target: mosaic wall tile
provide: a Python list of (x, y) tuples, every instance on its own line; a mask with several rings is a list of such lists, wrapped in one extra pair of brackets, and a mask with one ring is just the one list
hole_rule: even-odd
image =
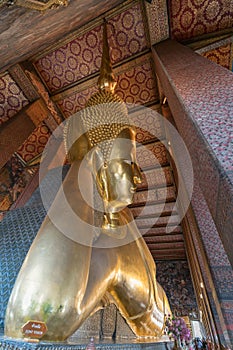
[(206, 202), (201, 192), (199, 187), (195, 184), (194, 190), (194, 194), (192, 199), (192, 203), (195, 214), (201, 233), (202, 238), (208, 258), (210, 266), (228, 266), (229, 262), (218, 232), (207, 206)]
[[(94, 28), (81, 35), (39, 59), (35, 62), (35, 66), (47, 87), (52, 92), (53, 92), (92, 74), (98, 71), (101, 63), (102, 49), (102, 25), (99, 25)], [(144, 26), (140, 4), (134, 4), (132, 7), (108, 20), (108, 35), (109, 45), (111, 49), (111, 59), (113, 64), (123, 60), (146, 49), (147, 45)]]
[[(231, 72), (216, 64), (196, 54), (191, 50), (178, 44), (172, 43), (166, 43), (171, 48), (166, 50), (165, 64), (171, 79), (176, 87), (177, 94), (185, 106), (186, 111), (193, 120), (195, 127), (200, 129), (200, 137), (205, 138), (209, 145), (216, 159), (221, 165), (225, 171), (232, 170), (233, 166), (232, 150), (233, 146), (233, 120), (232, 116), (233, 104), (233, 77)], [(179, 50), (179, 54), (175, 53), (172, 48), (177, 44)], [(180, 118), (183, 118), (184, 110)], [(190, 125), (189, 117), (187, 121)], [(188, 124), (186, 131), (188, 133)], [(166, 44), (162, 47), (165, 49)]]
[[(233, 190), (231, 182), (227, 178), (223, 177), (220, 181), (218, 196), (218, 200), (216, 218), (216, 224), (218, 228), (221, 237), (224, 244), (225, 250), (227, 247), (231, 247), (232, 242), (233, 214)], [(233, 261), (233, 251), (228, 252), (230, 255), (230, 260)]]
[(168, 38), (169, 36), (169, 27), (168, 20), (167, 7), (166, 0), (157, 0), (151, 2), (153, 3), (149, 3), (145, 2), (147, 16), (149, 29), (151, 45), (164, 40)]
[(213, 162), (211, 155), (207, 151), (203, 142), (199, 141), (194, 144), (196, 159), (193, 163), (195, 178), (198, 179), (201, 189), (213, 217), (214, 219), (216, 215), (218, 195), (219, 179), (219, 170)]
[(168, 297), (172, 312), (178, 316), (186, 316), (193, 312), (198, 311), (196, 299), (187, 261), (170, 261), (172, 262), (164, 261), (156, 262), (157, 280), (163, 287)]
[[(231, 267), (231, 266), (218, 267), (216, 266), (213, 270), (212, 268), (213, 273), (213, 277), (215, 281), (215, 282), (218, 286), (217, 291), (220, 301), (223, 300), (233, 301), (233, 271)], [(232, 305), (232, 313), (233, 311), (233, 303)], [(233, 318), (232, 320), (232, 325), (233, 323)]]
[(233, 186), (233, 170), (231, 171), (229, 171), (226, 173), (228, 178), (229, 183)]
[(205, 0), (192, 0), (188, 2), (184, 2), (183, 0), (168, 0), (168, 4), (169, 10), (171, 37), (172, 39), (181, 40), (221, 30), (232, 27), (233, 23), (233, 19), (230, 11), (229, 10), (231, 7), (231, 0), (219, 1), (221, 0), (211, 0), (213, 1)]
[(228, 44), (220, 47), (206, 52), (202, 54), (202, 56), (228, 69), (231, 69), (231, 45), (230, 43)]
[(38, 126), (25, 142), (22, 145), (17, 151), (17, 154), (26, 162), (30, 161), (32, 159), (38, 155), (42, 153), (51, 133), (48, 128), (43, 122), (42, 124)]
[[(216, 159), (218, 157), (225, 170), (227, 170), (218, 148), (221, 144), (221, 140), (225, 138), (228, 147), (224, 156), (229, 156), (227, 165), (231, 168), (232, 162), (231, 140), (232, 118), (230, 115), (232, 99), (232, 78), (229, 71), (207, 60), (195, 55), (192, 51), (177, 44), (168, 43), (161, 45), (164, 51), (158, 51), (163, 63), (163, 68), (157, 63), (157, 70), (161, 80), (165, 82), (163, 87), (173, 114), (184, 139), (188, 146), (194, 162), (193, 166), (198, 178), (202, 179), (203, 183), (202, 185), (206, 187), (205, 192), (210, 187), (208, 198), (209, 203), (212, 199), (211, 195), (216, 199), (216, 191), (219, 190), (215, 186), (211, 187), (207, 174), (200, 174), (205, 168), (210, 174), (213, 169), (220, 171), (220, 165)], [(209, 295), (211, 299), (212, 291), (218, 288), (218, 283), (214, 285), (208, 282), (210, 271), (214, 270), (215, 266), (224, 267), (229, 266), (229, 262), (226, 253), (207, 206), (204, 197), (198, 194), (198, 189), (195, 187), (192, 201), (196, 216), (207, 255), (207, 261), (202, 257), (202, 253), (199, 247), (200, 241), (195, 237), (194, 242), (204, 278), (207, 285)], [(198, 157), (203, 157), (201, 149), (206, 149), (209, 153), (211, 148), (216, 152), (210, 159), (204, 157), (202, 162), (198, 161)], [(215, 300), (211, 300), (212, 310), (216, 310)], [(225, 109), (221, 116), (217, 114), (222, 107)], [(214, 174), (215, 184), (218, 188), (218, 182), (216, 174)], [(224, 213), (219, 213), (224, 223), (225, 218)], [(227, 192), (226, 189), (223, 193), (223, 199)], [(230, 231), (225, 229), (226, 236)], [(229, 228), (233, 225), (228, 222)], [(218, 331), (222, 333), (221, 326)], [(172, 89), (170, 84), (172, 81)], [(176, 89), (174, 93), (174, 85)], [(218, 208), (217, 215), (219, 215)]]
[(11, 118), (24, 107), (30, 102), (28, 100), (25, 96), (22, 91), (16, 83), (11, 77), (11, 76), (7, 73), (2, 76), (0, 76), (0, 125)]

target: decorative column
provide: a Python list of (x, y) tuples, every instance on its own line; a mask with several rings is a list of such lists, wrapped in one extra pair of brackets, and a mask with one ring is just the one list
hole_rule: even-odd
[(233, 241), (232, 237), (233, 217), (232, 213), (233, 201), (233, 144), (232, 140), (233, 130), (233, 76), (230, 71), (198, 55), (188, 48), (174, 41), (167, 40), (153, 47), (153, 53), (156, 71), (179, 132), (185, 142), (191, 156), (194, 173), (194, 191), (191, 203), (200, 232), (207, 259), (216, 290), (216, 294), (210, 291), (209, 299), (216, 301), (220, 308), (216, 307), (217, 311), (216, 320), (218, 330), (222, 343), (229, 344), (233, 339), (233, 275), (232, 271), (233, 259)]

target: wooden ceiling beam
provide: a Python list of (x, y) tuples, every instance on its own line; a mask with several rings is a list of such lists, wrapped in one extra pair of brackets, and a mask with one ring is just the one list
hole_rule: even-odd
[(165, 234), (166, 235), (156, 236), (148, 237), (144, 237), (144, 239), (147, 244), (160, 243), (178, 242), (182, 242), (184, 241), (183, 236), (183, 234), (176, 234), (172, 235), (168, 234), (169, 235)]
[(71, 0), (67, 7), (61, 7), (57, 9), (52, 9), (42, 14), (38, 11), (21, 8), (17, 6), (8, 7), (2, 5), (0, 12), (0, 40), (1, 44), (0, 57), (0, 72), (6, 70), (12, 65), (28, 59), (40, 51), (44, 50), (54, 43), (62, 40), (66, 36), (92, 20), (100, 16), (104, 16), (105, 12), (124, 2), (124, 0)]

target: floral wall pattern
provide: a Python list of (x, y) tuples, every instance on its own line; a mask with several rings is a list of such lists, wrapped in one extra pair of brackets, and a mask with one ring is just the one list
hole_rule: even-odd
[(186, 316), (193, 312), (197, 311), (197, 306), (196, 299), (193, 287), (188, 265), (187, 261), (160, 261), (156, 262), (157, 270), (157, 279), (164, 289), (168, 297), (172, 311), (172, 312), (178, 316)]
[(170, 10), (169, 18), (170, 22), (170, 31), (172, 39), (176, 39), (178, 41), (225, 29), (233, 26), (233, 18), (230, 10), (231, 6), (231, 0), (224, 0), (226, 1), (218, 0), (191, 0), (184, 3), (183, 0), (168, 0), (168, 6)]
[(13, 79), (12, 80), (11, 76), (7, 73), (2, 76), (0, 76), (0, 125), (5, 122), (11, 118), (24, 107), (29, 103), (23, 92)]

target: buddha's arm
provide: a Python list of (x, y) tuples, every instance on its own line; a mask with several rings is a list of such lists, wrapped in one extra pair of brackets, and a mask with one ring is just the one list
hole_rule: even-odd
[[(41, 321), (46, 323), (48, 331), (43, 339), (58, 340), (63, 340), (73, 333), (82, 320), (82, 312), (81, 303), (85, 293), (88, 279), (91, 254), (91, 244), (86, 246), (79, 243), (79, 234), (85, 234), (81, 227), (72, 222), (69, 216), (72, 212), (84, 222), (92, 223), (92, 212), (83, 199), (79, 189), (77, 178), (80, 164), (89, 147), (86, 136), (82, 135), (71, 150), (71, 154), (75, 161), (71, 166), (62, 187), (59, 191), (29, 251), (18, 276), (8, 304), (5, 321), (5, 334), (10, 337), (23, 338), (21, 327), (29, 320)], [(72, 233), (74, 237), (70, 237), (69, 231), (73, 223), (76, 231)]]

